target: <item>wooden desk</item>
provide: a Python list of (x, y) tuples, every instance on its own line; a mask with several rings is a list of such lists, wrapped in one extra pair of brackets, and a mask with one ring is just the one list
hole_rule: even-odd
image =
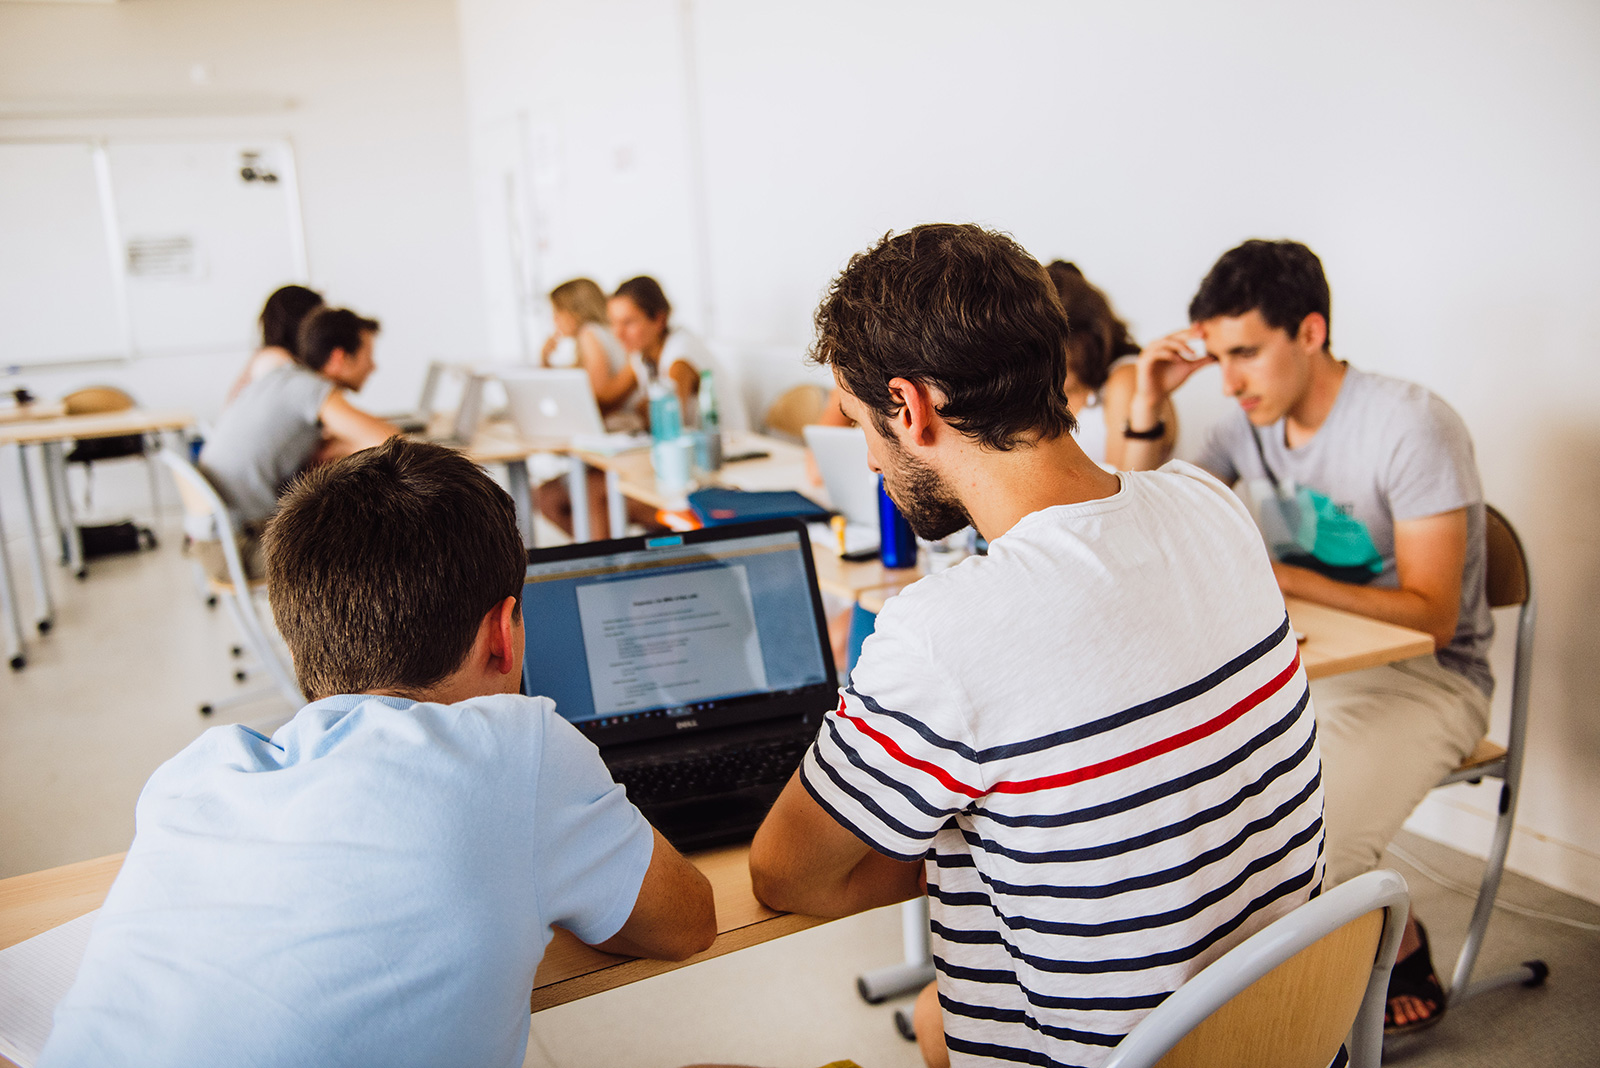
[(66, 414), (65, 405), (61, 402), (52, 402), (34, 401), (24, 405), (11, 405), (0, 407), (0, 424), (22, 422), (57, 418)]
[[(584, 944), (567, 932), (557, 929), (537, 972), (530, 1002), (532, 1012), (548, 1008), (764, 942), (827, 922), (821, 918), (774, 912), (757, 902), (750, 887), (747, 846), (732, 846), (690, 855), (690, 860), (710, 879), (716, 903), (718, 935), (711, 948), (683, 962), (628, 958), (604, 953)], [(119, 854), (0, 880), (0, 948), (5, 948), (100, 907), (126, 855)]]
[[(587, 947), (565, 931), (557, 931), (540, 964), (530, 998), (531, 1011), (538, 1011), (793, 933), (826, 922), (820, 918), (772, 912), (755, 900), (748, 877), (748, 847), (736, 846), (695, 854), (690, 858), (712, 883), (718, 918), (718, 936), (710, 949), (682, 963), (618, 957)], [(123, 855), (114, 855), (0, 881), (0, 949), (99, 908), (119, 869)], [(1429, 635), (1293, 599), (1288, 605), (1292, 622), (1308, 636), (1301, 653), (1309, 677), (1316, 678), (1421, 655), (1433, 649)]]
[[(26, 448), (35, 444), (42, 448), (46, 489), (55, 529), (64, 536), (68, 568), (81, 579), (85, 574), (81, 542), (68, 491), (62, 447), (66, 441), (183, 430), (194, 422), (189, 412), (174, 409), (152, 410), (134, 408), (118, 412), (77, 415), (53, 414), (63, 411), (60, 405), (33, 404), (27, 407), (28, 418), (8, 418), (0, 422), (0, 445), (15, 444), (29, 537), (30, 562), (37, 609), (36, 624), (41, 633), (53, 624), (53, 607), (44, 568), (44, 550), (39, 538), (30, 471)], [(10, 664), (15, 671), (25, 665), (22, 633), (5, 546), (4, 522), (0, 522), (0, 611), (7, 634)]]
[[(806, 449), (793, 443), (749, 432), (724, 432), (724, 456), (760, 451), (769, 454), (761, 458), (727, 463), (705, 484), (755, 491), (796, 489), (827, 507), (825, 491), (809, 485), (805, 467)], [(606, 473), (611, 537), (622, 537), (626, 522), (622, 499), (627, 498), (661, 511), (684, 507), (688, 490), (667, 494), (657, 485), (649, 449), (642, 448), (611, 454), (579, 450), (576, 454), (587, 465)]]

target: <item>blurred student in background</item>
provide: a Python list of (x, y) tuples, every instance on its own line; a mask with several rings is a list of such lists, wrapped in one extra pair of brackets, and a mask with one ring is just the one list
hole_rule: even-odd
[[(1067, 314), (1069, 326), (1067, 391), (1068, 403), (1079, 424), (1074, 436), (1085, 453), (1095, 462), (1125, 470), (1125, 445), (1130, 403), (1135, 389), (1139, 347), (1131, 338), (1126, 324), (1119, 319), (1106, 295), (1087, 280), (1079, 268), (1070, 261), (1054, 260), (1046, 269)], [(1162, 408), (1160, 445), (1169, 451), (1177, 437), (1177, 418), (1169, 400)]]
[(545, 367), (570, 366), (574, 364), (560, 359), (560, 342), (571, 338), (576, 350), (576, 365), (587, 372), (600, 410), (610, 430), (634, 429), (627, 424), (632, 416), (623, 409), (633, 386), (627, 375), (628, 367), (627, 352), (609, 327), (606, 296), (597, 283), (587, 278), (576, 278), (555, 287), (550, 294), (555, 331), (542, 348), (541, 361)]
[(670, 326), (669, 319), (672, 309), (660, 285), (650, 276), (638, 276), (622, 283), (608, 301), (608, 312), (613, 331), (628, 353), (629, 366), (624, 375), (630, 392), (626, 405), (646, 411), (645, 392), (648, 384), (658, 378), (676, 386), (685, 425), (694, 425), (700, 370), (713, 367), (713, 361), (703, 342), (686, 328)]
[[(218, 418), (200, 454), (199, 465), (240, 524), (240, 553), (252, 579), (263, 574), (259, 536), (290, 482), (306, 468), (371, 447), (400, 432), (396, 427), (351, 405), (345, 391), (359, 391), (375, 368), (374, 347), (379, 323), (348, 310), (319, 307), (304, 318), (297, 341), (295, 361), (269, 370), (248, 384)], [(220, 541), (196, 541), (195, 551), (209, 575), (224, 580), (228, 578)]]
[(289, 365), (295, 359), (300, 325), (309, 313), (325, 303), (321, 293), (300, 285), (286, 285), (273, 292), (267, 300), (260, 315), (261, 347), (255, 352), (229, 390), (224, 404), (231, 404), (248, 384), (270, 371)]

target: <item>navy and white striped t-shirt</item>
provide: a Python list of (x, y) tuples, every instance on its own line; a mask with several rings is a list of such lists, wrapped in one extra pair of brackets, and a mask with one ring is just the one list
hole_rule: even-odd
[(846, 689), (802, 765), (803, 783), (822, 806), (874, 848), (895, 858), (926, 859), (939, 992), (953, 1064), (1097, 1065), (1150, 1008), (1221, 953), (1313, 895), (1322, 880), (1322, 803), (1320, 765), (1306, 679), (1263, 544), (1238, 498), (1200, 469), (1175, 461), (1158, 472), (1123, 474), (1121, 491), (1107, 499), (1034, 512), (991, 544), (989, 554), (920, 581), (887, 604)]

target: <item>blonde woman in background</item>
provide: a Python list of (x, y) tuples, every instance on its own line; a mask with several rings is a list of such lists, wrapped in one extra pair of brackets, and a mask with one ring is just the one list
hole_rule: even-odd
[(625, 351), (609, 327), (606, 296), (597, 283), (587, 278), (575, 278), (556, 287), (550, 293), (555, 331), (542, 348), (541, 361), (544, 366), (555, 366), (552, 360), (563, 338), (574, 340), (577, 356), (576, 364), (587, 372), (599, 407), (609, 429), (635, 429), (624, 405), (633, 387)]

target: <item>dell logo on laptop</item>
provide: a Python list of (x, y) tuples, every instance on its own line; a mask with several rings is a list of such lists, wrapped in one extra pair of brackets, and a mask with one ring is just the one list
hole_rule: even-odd
[(676, 728), (681, 729), (692, 728), (697, 726), (697, 720), (692, 718), (684, 718), (676, 721)]

